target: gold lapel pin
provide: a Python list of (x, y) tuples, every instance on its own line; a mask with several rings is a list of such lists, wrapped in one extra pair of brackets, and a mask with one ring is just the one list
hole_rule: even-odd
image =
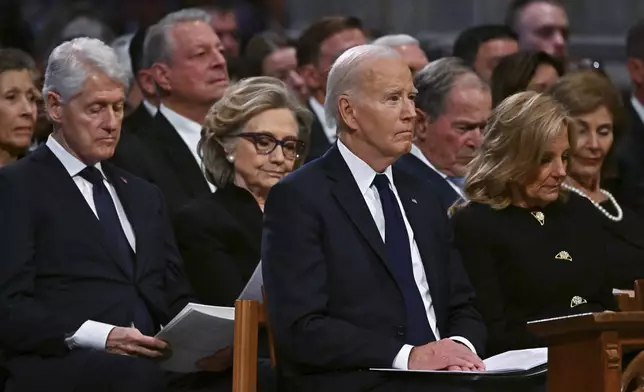
[(539, 211), (534, 211), (530, 213), (540, 224), (542, 227), (545, 223), (545, 216), (543, 212)]
[(555, 259), (561, 260), (572, 261), (572, 257), (570, 255), (567, 251), (560, 251), (555, 257)]
[(571, 300), (570, 304), (570, 308), (573, 308), (580, 305), (585, 304), (588, 302), (583, 298), (579, 296), (574, 296)]

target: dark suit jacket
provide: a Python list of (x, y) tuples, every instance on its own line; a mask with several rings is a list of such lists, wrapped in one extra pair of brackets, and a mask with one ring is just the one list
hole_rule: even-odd
[(179, 210), (174, 219), (174, 227), (178, 245), (186, 266), (187, 275), (201, 303), (219, 306), (232, 306), (252, 275), (260, 259), (260, 250), (263, 214), (256, 200), (248, 191), (230, 184), (214, 193), (197, 198)]
[(644, 182), (644, 124), (635, 110), (629, 100), (625, 105), (627, 110), (629, 122), (629, 128), (627, 133), (619, 146), (615, 146), (617, 149), (618, 157), (619, 173), (622, 187), (627, 189), (641, 187)]
[(125, 132), (129, 132), (134, 134), (141, 128), (154, 118), (152, 117), (142, 102), (138, 107), (123, 120), (122, 128)]
[[(120, 326), (130, 326), (134, 304), (141, 300), (145, 303), (156, 325), (167, 323), (192, 298), (173, 236), (161, 193), (157, 188), (107, 163), (103, 164), (104, 172), (116, 189), (136, 236), (135, 272), (125, 270), (102, 230), (99, 222), (63, 165), (45, 145), (28, 157), (0, 171), (0, 248), (3, 252), (0, 269), (0, 342), (9, 355), (7, 366), (12, 373), (28, 375), (32, 365), (44, 357), (65, 356), (68, 350), (64, 339), (72, 335), (88, 319)], [(84, 364), (73, 362), (54, 375), (50, 374), (52, 391), (70, 383)]]
[(138, 130), (135, 136), (139, 140), (131, 140), (128, 144), (126, 139), (120, 141), (116, 154), (119, 158), (115, 163), (124, 169), (151, 181), (161, 189), (171, 212), (175, 211), (197, 196), (209, 194), (211, 191), (199, 165), (181, 137), (160, 111), (153, 120)]
[[(403, 346), (406, 329), (403, 297), (387, 265), (385, 246), (361, 193), (338, 148), (334, 146), (322, 158), (303, 167), (292, 173), (271, 189), (265, 208), (262, 248), (263, 277), (268, 300), (269, 313), (285, 372), (296, 390), (317, 391), (340, 390), (363, 390), (383, 382), (383, 376), (363, 370), (373, 367), (391, 367), (395, 357)], [(415, 236), (425, 268), (437, 319), (437, 327), (442, 337), (458, 335), (468, 338), (478, 350), (482, 350), (486, 334), (480, 315), (473, 305), (474, 294), (457, 254), (452, 251), (447, 216), (427, 184), (394, 167), (394, 181)]]
[[(477, 203), (471, 203), (453, 214), (455, 242), (462, 255), (463, 262), (476, 292), (477, 306), (486, 322), (490, 336), (486, 352), (489, 356), (506, 351), (544, 346), (545, 342), (527, 330), (526, 323), (530, 321), (587, 312), (595, 312), (615, 308), (612, 291), (607, 272), (606, 244), (601, 228), (592, 212), (588, 211), (586, 201), (575, 195), (570, 195), (568, 202), (557, 201), (541, 209), (529, 209), (512, 206), (499, 210)], [(545, 216), (543, 226), (531, 213), (540, 211)], [(578, 305), (574, 301), (575, 296), (584, 299)], [(564, 250), (571, 258), (561, 258)]]
[(422, 180), (429, 182), (437, 192), (439, 198), (446, 210), (455, 202), (460, 198), (460, 196), (445, 179), (438, 173), (412, 154), (408, 153), (400, 158), (395, 164), (402, 169), (407, 171)]
[(311, 125), (311, 129), (310, 142), (309, 149), (306, 161), (307, 162), (311, 161), (322, 156), (328, 150), (331, 145), (322, 125), (319, 120), (317, 116), (309, 104), (307, 104), (307, 107), (313, 116), (313, 121)]
[[(644, 238), (641, 233), (644, 232), (644, 214), (642, 210), (638, 210), (621, 199), (617, 200), (623, 212), (623, 217), (621, 221), (615, 222), (609, 219), (588, 201), (583, 199), (588, 210), (587, 214), (596, 217), (603, 229), (604, 234), (602, 239), (605, 243), (611, 278), (611, 287), (615, 288), (632, 290), (635, 280), (644, 278)], [(600, 204), (612, 214), (616, 214), (615, 208), (609, 200)]]
[(157, 169), (151, 152), (140, 139), (133, 133), (124, 129), (120, 134), (120, 138), (114, 154), (108, 161), (118, 167), (126, 170), (151, 183), (156, 185), (161, 188), (162, 177), (160, 178), (157, 176), (162, 175)]

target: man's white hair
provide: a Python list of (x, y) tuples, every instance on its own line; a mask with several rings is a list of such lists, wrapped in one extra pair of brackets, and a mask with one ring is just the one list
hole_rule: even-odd
[(359, 91), (359, 84), (362, 71), (362, 64), (368, 61), (372, 61), (381, 59), (400, 58), (400, 56), (394, 49), (384, 46), (370, 44), (366, 45), (360, 45), (349, 49), (339, 56), (333, 64), (329, 73), (327, 83), (327, 92), (324, 106), (326, 115), (327, 123), (336, 125), (339, 124), (340, 116), (338, 108), (338, 101), (341, 95), (348, 94), (354, 94)]
[(381, 37), (377, 39), (372, 42), (373, 45), (378, 45), (390, 47), (394, 48), (399, 46), (408, 45), (420, 45), (420, 42), (415, 38), (409, 35), (403, 34), (396, 35), (386, 35)]
[(90, 71), (97, 71), (105, 75), (110, 79), (122, 85), (126, 92), (128, 89), (128, 75), (125, 69), (121, 66), (114, 50), (98, 39), (83, 37), (64, 42), (55, 48), (49, 57), (45, 73), (44, 84), (42, 93), (45, 100), (49, 91), (59, 94), (63, 102), (67, 102), (81, 90)]
[(178, 24), (186, 22), (190, 22), (201, 21), (209, 25), (212, 17), (204, 10), (196, 8), (190, 8), (174, 12), (167, 15), (156, 24), (150, 27), (147, 32), (145, 38), (143, 48), (142, 68), (151, 68), (153, 64), (159, 62), (169, 64), (174, 48), (174, 43), (170, 31)]

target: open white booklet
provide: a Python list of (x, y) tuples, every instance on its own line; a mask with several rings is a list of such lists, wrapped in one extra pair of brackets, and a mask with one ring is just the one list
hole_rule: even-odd
[(499, 374), (518, 373), (530, 370), (538, 367), (547, 364), (547, 348), (536, 348), (532, 349), (527, 349), (510, 351), (485, 359), (486, 371), (470, 371), (466, 372), (460, 371), (434, 370), (411, 370), (389, 369), (372, 368), (371, 370), (377, 371), (400, 372), (442, 373), (459, 374), (459, 373), (472, 374)]
[[(170, 357), (161, 361), (160, 366), (165, 370), (182, 373), (187, 373), (199, 371), (194, 364), (200, 359), (212, 355), (219, 350), (232, 346), (234, 341), (234, 321), (235, 311), (234, 307), (221, 307), (190, 303), (156, 335), (157, 338), (168, 342), (172, 353)], [(250, 280), (240, 295), (239, 299), (250, 299), (262, 301), (261, 288), (263, 284), (260, 261)]]
[(234, 339), (234, 319), (235, 309), (231, 307), (219, 307), (189, 303), (175, 318), (158, 333), (155, 337), (169, 343), (172, 355), (160, 362), (161, 369), (182, 373), (187, 373), (199, 371), (194, 364), (200, 359), (212, 355), (219, 350), (232, 346)]

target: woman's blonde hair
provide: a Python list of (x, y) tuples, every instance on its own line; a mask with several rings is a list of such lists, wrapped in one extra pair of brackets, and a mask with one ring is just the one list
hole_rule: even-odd
[[(234, 180), (234, 164), (227, 159), (227, 155), (233, 153), (239, 140), (236, 136), (243, 132), (246, 124), (255, 116), (267, 110), (284, 108), (290, 110), (295, 117), (298, 124), (298, 138), (308, 145), (312, 115), (296, 98), (282, 81), (272, 77), (261, 76), (244, 79), (234, 84), (227, 89), (223, 97), (210, 108), (206, 116), (198, 145), (198, 153), (202, 159), (206, 178), (217, 187), (223, 187)], [(298, 157), (296, 164), (301, 162), (305, 157)]]
[(469, 201), (486, 204), (496, 209), (502, 209), (508, 206), (512, 200), (511, 184), (522, 184), (529, 180), (539, 167), (548, 146), (554, 138), (566, 133), (571, 146), (574, 146), (573, 122), (562, 107), (548, 95), (531, 92), (521, 92), (507, 98), (494, 109), (485, 129), (483, 143), (477, 155), (470, 163), (465, 181), (464, 194)]

